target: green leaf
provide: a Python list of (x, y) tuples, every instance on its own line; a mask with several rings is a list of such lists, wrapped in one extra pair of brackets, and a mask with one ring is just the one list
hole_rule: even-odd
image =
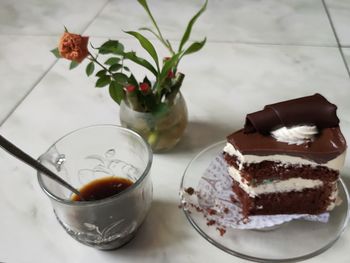
[(119, 84), (123, 85), (123, 86), (127, 84), (128, 83), (128, 79), (129, 79), (125, 74), (121, 73), (117, 73), (113, 74), (113, 79)]
[(125, 33), (129, 34), (135, 37), (139, 42), (144, 49), (148, 52), (155, 62), (158, 69), (159, 69), (159, 62), (157, 53), (152, 43), (145, 37), (141, 34), (137, 32), (133, 31), (126, 31)]
[(136, 79), (133, 74), (131, 74), (128, 80), (128, 83), (134, 85), (136, 87), (138, 87), (138, 83)]
[(114, 101), (116, 101), (119, 105), (124, 98), (124, 95), (123, 86), (116, 82), (117, 81), (112, 81), (109, 86), (109, 91), (110, 95)]
[(139, 4), (141, 4), (144, 8), (146, 11), (150, 13), (149, 10), (147, 3), (147, 1), (145, 0), (137, 0)]
[(87, 76), (91, 76), (89, 75), (93, 74), (95, 67), (94, 62), (90, 62), (87, 66), (86, 68), (86, 72)]
[(155, 27), (159, 30), (158, 27), (157, 23), (156, 23), (154, 18), (149, 8), (146, 0), (138, 0), (138, 2), (145, 10), (151, 19)]
[(130, 69), (128, 67), (124, 66), (123, 69), (126, 71), (130, 72)]
[(104, 43), (98, 48), (100, 54), (108, 54), (112, 53), (113, 54), (122, 55), (124, 51), (124, 47), (119, 41), (115, 40), (109, 40)]
[(160, 41), (171, 53), (171, 54), (175, 54), (175, 53), (169, 41), (165, 40), (152, 14), (149, 8), (146, 0), (138, 0), (139, 4), (143, 7), (149, 16), (158, 34), (157, 34), (150, 29), (148, 28), (143, 28), (140, 30), (147, 30), (153, 33)]
[(143, 80), (143, 83), (147, 83), (150, 87), (152, 87), (152, 83), (151, 82), (147, 77), (146, 75)]
[[(177, 53), (177, 54), (173, 56), (168, 60), (164, 63), (160, 76), (159, 81), (160, 79), (160, 83), (159, 84), (165, 79), (170, 69), (172, 69), (177, 63), (179, 59), (179, 57), (183, 54), (181, 53)], [(161, 86), (157, 86), (159, 87)]]
[(67, 34), (69, 32), (67, 28), (65, 27), (67, 26), (64, 26), (64, 30)]
[[(170, 47), (171, 47), (171, 44), (169, 40), (166, 40), (167, 45)], [(174, 54), (176, 52), (171, 52)]]
[(56, 58), (61, 58), (61, 56), (59, 52), (58, 48), (54, 48), (56, 49), (52, 49), (50, 52), (54, 54)]
[(80, 63), (79, 63), (75, 61), (71, 61), (69, 68), (71, 70), (77, 67)]
[(110, 84), (111, 80), (109, 76), (105, 75), (103, 76), (102, 76), (98, 79), (96, 83), (96, 87), (99, 88), (106, 86), (109, 84)]
[(114, 57), (110, 57), (112, 58), (107, 59), (104, 64), (111, 65), (119, 63), (120, 59), (121, 58)]
[(95, 75), (97, 77), (101, 77), (105, 75), (106, 75), (107, 71), (103, 69), (103, 70), (98, 71)]
[(199, 42), (195, 42), (190, 45), (185, 51), (183, 55), (183, 56), (186, 55), (197, 52), (198, 51), (204, 46), (206, 42), (206, 37), (203, 41)]
[(158, 73), (156, 69), (146, 60), (137, 56), (136, 56), (135, 52), (128, 52), (123, 54), (125, 58), (130, 60), (137, 64), (142, 66), (146, 68), (150, 71), (157, 77)]
[(178, 52), (182, 51), (182, 49), (185, 44), (188, 40), (190, 36), (192, 29), (192, 28), (194, 24), (198, 18), (205, 10), (207, 6), (208, 0), (206, 0), (203, 6), (202, 7), (194, 16), (189, 22), (186, 29), (184, 34), (181, 40), (179, 47)]
[(151, 29), (147, 27), (142, 27), (138, 29), (142, 31), (147, 31), (151, 33), (158, 39), (161, 41), (162, 41), (162, 40), (156, 32)]
[(113, 71), (111, 72), (117, 71), (122, 68), (122, 65), (120, 64), (113, 64), (113, 65), (109, 67), (109, 71)]

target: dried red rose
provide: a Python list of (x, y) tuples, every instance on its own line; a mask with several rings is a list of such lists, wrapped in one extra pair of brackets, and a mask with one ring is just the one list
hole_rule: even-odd
[(79, 63), (87, 57), (89, 53), (88, 50), (88, 41), (89, 37), (85, 37), (77, 34), (73, 34), (68, 32), (65, 32), (60, 39), (58, 49), (61, 56), (61, 57), (74, 61), (79, 62)]

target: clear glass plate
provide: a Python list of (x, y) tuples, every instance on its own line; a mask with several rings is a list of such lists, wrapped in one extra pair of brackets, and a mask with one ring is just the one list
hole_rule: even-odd
[[(215, 226), (208, 226), (207, 222), (202, 213), (184, 210), (185, 215), (194, 228), (209, 242), (228, 253), (238, 257), (258, 262), (275, 262), (298, 261), (313, 257), (323, 252), (332, 246), (340, 236), (346, 227), (349, 217), (349, 196), (346, 187), (340, 179), (338, 187), (340, 196), (343, 201), (341, 205), (336, 207), (330, 213), (330, 217), (328, 223), (315, 222), (302, 220), (296, 220), (289, 222), (269, 231), (226, 229), (226, 232), (222, 237)], [(222, 141), (208, 147), (199, 153), (189, 164), (184, 173), (181, 184), (180, 190), (186, 188), (191, 187), (196, 188), (210, 162), (221, 152), (227, 141)]]

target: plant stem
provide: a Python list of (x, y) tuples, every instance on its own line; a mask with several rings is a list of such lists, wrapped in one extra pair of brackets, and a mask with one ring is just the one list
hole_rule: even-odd
[(164, 40), (162, 36), (160, 36), (155, 33), (156, 34), (154, 34), (163, 45), (169, 50), (172, 55), (176, 54), (175, 53), (175, 52), (172, 47), (169, 41), (168, 40)]
[(169, 51), (173, 54), (171, 55), (175, 55), (175, 52), (172, 47), (170, 42), (168, 41), (170, 40), (166, 40), (167, 45), (168, 43), (168, 47)]
[(147, 13), (151, 19), (152, 22), (158, 33), (158, 39), (168, 48), (172, 55), (176, 54), (175, 53), (169, 41), (166, 41), (163, 36), (153, 16), (148, 6), (149, 5), (147, 5), (143, 7), (145, 8)]
[(112, 75), (113, 73), (102, 64), (93, 56), (94, 55), (89, 52), (90, 58), (91, 58), (90, 60), (96, 63), (105, 70)]
[(90, 60), (96, 63), (97, 64), (102, 68), (107, 71), (110, 75), (110, 77), (114, 79), (114, 81), (115, 81), (119, 84), (123, 85), (124, 84), (119, 82), (114, 78), (113, 73), (114, 72), (112, 72), (102, 64), (89, 52)]
[(176, 79), (175, 83), (174, 84), (171, 88), (171, 92), (166, 95), (168, 102), (170, 106), (174, 104), (174, 101), (182, 85), (182, 83), (184, 79), (185, 75), (181, 73), (178, 73)]

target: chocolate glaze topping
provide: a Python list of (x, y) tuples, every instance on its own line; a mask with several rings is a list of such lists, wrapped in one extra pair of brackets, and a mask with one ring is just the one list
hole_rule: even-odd
[(243, 129), (239, 130), (228, 136), (228, 142), (231, 144), (244, 155), (254, 155), (263, 156), (275, 154), (288, 155), (299, 157), (313, 161), (320, 164), (326, 163), (343, 153), (346, 149), (346, 142), (338, 126), (334, 128), (326, 128), (321, 131), (312, 143), (308, 144), (296, 145), (297, 144), (290, 145), (286, 143), (277, 141), (271, 136), (265, 136), (257, 132), (248, 134), (243, 131)]
[[(321, 94), (318, 94), (282, 102), (265, 106), (263, 110), (253, 113), (247, 115), (244, 129), (239, 130), (228, 136), (228, 142), (244, 155), (258, 155), (263, 156), (276, 154), (296, 156), (310, 160), (320, 164), (326, 163), (343, 153), (346, 149), (347, 145), (339, 127), (339, 120), (336, 114), (337, 106), (329, 102)], [(289, 127), (296, 125), (316, 125), (319, 132), (313, 140), (300, 145), (287, 143), (278, 141), (270, 135), (271, 131), (283, 126)]]
[(337, 106), (331, 103), (320, 94), (316, 94), (314, 95), (300, 98), (272, 104), (265, 106), (263, 110), (248, 114), (246, 118), (244, 129), (244, 133), (249, 133), (258, 132), (266, 135), (270, 133), (271, 131), (284, 126), (289, 127), (296, 125), (316, 125), (319, 131), (325, 128), (335, 127), (339, 125), (339, 120), (336, 114)]

